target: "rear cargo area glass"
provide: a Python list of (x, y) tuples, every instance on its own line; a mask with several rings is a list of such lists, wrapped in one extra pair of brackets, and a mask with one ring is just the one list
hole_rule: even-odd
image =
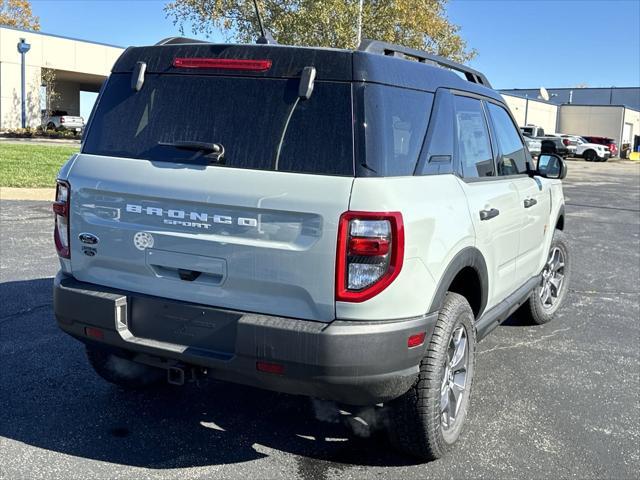
[[(122, 73), (110, 77), (94, 113), (83, 147), (83, 153), (164, 162), (186, 163), (206, 165), (212, 160), (202, 153), (159, 144), (185, 141), (217, 143), (225, 147), (225, 167), (274, 171), (278, 145), (282, 142), (278, 171), (349, 176), (354, 175), (351, 85), (343, 82), (316, 82), (311, 99), (296, 102), (299, 83), (298, 79), (285, 79), (165, 74), (147, 74), (142, 89), (137, 92), (131, 88), (131, 75)], [(290, 122), (285, 132), (285, 125), (290, 114)]]

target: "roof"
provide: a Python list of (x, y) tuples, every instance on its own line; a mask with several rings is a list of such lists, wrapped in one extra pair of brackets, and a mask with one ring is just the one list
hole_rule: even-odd
[(60, 35), (47, 33), (41, 31), (37, 31), (28, 29), (24, 29), (6, 25), (0, 25), (0, 29), (5, 29), (23, 32), (29, 34), (34, 34), (57, 38), (86, 43), (111, 47), (122, 49), (124, 50), (125, 47), (118, 45), (111, 44), (93, 41)]
[[(302, 70), (305, 66), (316, 66), (318, 80), (331, 81), (348, 81), (376, 83), (433, 92), (438, 88), (443, 87), (476, 93), (502, 101), (500, 95), (493, 90), (482, 85), (464, 79), (449, 69), (418, 61), (411, 61), (398, 56), (384, 55), (367, 51), (278, 45), (274, 44), (218, 44), (199, 42), (195, 43), (180, 43), (128, 48), (117, 61), (113, 68), (114, 73), (132, 72), (137, 62), (141, 61), (147, 64), (146, 71), (151, 73), (156, 72), (178, 71), (182, 74), (203, 74), (203, 70), (173, 67), (173, 59), (181, 57), (221, 58), (254, 60), (267, 59), (272, 61), (271, 67), (266, 71), (249, 71), (240, 73), (247, 76), (285, 78), (299, 78)], [(238, 71), (217, 71), (216, 74), (240, 75)]]

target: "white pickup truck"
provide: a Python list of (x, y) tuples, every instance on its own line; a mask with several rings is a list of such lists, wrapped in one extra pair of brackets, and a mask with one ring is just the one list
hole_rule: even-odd
[(67, 111), (59, 110), (55, 110), (49, 115), (44, 114), (42, 124), (47, 130), (67, 130), (79, 133), (84, 129), (84, 119), (80, 116), (69, 115)]

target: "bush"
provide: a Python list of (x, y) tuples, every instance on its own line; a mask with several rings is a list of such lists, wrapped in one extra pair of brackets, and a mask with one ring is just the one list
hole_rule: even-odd
[(58, 131), (54, 130), (47, 130), (41, 126), (35, 128), (29, 127), (26, 128), (10, 129), (0, 134), (0, 136), (10, 138), (51, 138), (55, 139), (60, 138), (69, 138), (71, 139), (80, 137), (75, 131), (63, 130)]

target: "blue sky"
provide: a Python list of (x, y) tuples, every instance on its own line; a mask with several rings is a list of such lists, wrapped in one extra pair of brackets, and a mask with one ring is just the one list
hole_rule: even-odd
[[(480, 54), (470, 64), (486, 74), (495, 88), (569, 87), (585, 84), (589, 86), (640, 86), (640, 0), (450, 0), (447, 11), (450, 19), (462, 28), (461, 33), (471, 47), (476, 48)], [(123, 46), (155, 43), (158, 39), (179, 34), (177, 29), (163, 12), (164, 1), (148, 0), (32, 0), (34, 13), (40, 17), (42, 32), (50, 33)], [(223, 39), (223, 35), (216, 35), (218, 41)]]

